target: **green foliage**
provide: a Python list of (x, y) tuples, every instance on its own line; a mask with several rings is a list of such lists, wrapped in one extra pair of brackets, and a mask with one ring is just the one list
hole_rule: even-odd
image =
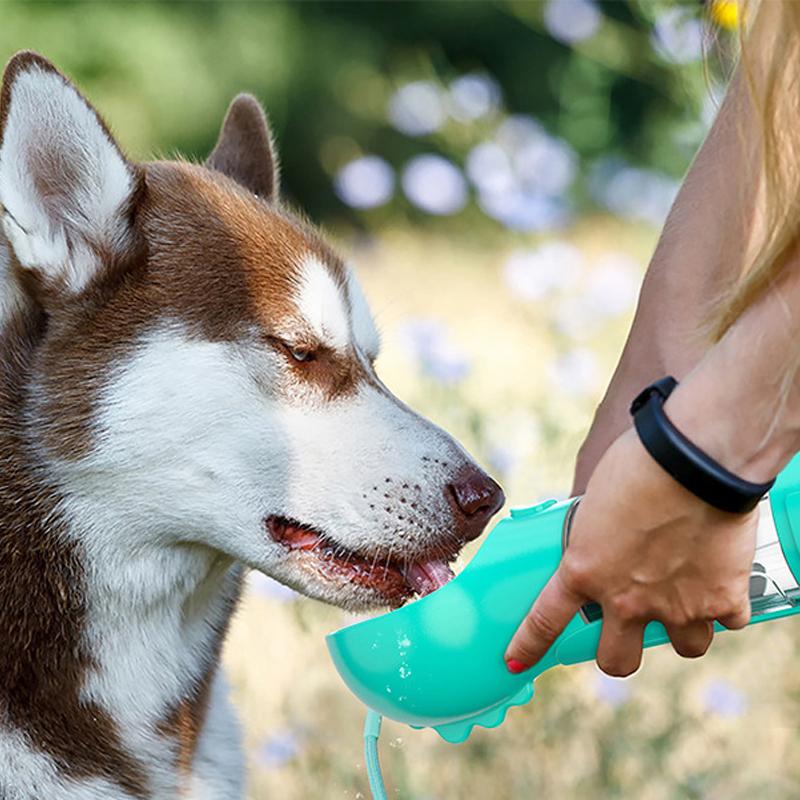
[[(313, 0), (306, 2), (208, 2), (7, 2), (0, 4), (0, 60), (25, 47), (41, 51), (75, 79), (108, 118), (132, 156), (179, 152), (200, 159), (211, 149), (227, 103), (239, 90), (253, 91), (267, 107), (279, 139), (287, 194), (317, 219), (353, 214), (331, 192), (331, 177), (344, 163), (362, 153), (378, 153), (397, 168), (420, 150), (438, 152), (462, 164), (467, 150), (488, 133), (492, 120), (465, 124), (451, 120), (432, 135), (410, 139), (387, 122), (386, 107), (392, 92), (406, 81), (423, 78), (444, 84), (461, 73), (484, 72), (499, 82), (508, 112), (532, 114), (553, 134), (565, 139), (587, 163), (600, 155), (614, 155), (679, 177), (702, 131), (693, 129), (705, 90), (703, 71), (698, 61), (679, 67), (662, 59), (651, 46), (652, 17), (664, 3), (603, 2), (603, 27), (587, 41), (568, 46), (549, 35), (543, 25), (543, 3), (520, 0), (493, 2), (344, 2)], [(411, 210), (398, 201), (389, 210), (366, 216), (369, 224)]]

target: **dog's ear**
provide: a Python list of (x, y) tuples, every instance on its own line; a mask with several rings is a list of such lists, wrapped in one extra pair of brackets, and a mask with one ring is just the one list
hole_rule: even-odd
[(206, 162), (207, 166), (224, 174), (257, 195), (268, 201), (276, 199), (279, 189), (278, 164), (268, 122), (260, 104), (251, 94), (240, 94), (231, 103), (222, 126), (216, 146)]
[(20, 52), (6, 66), (0, 98), (0, 214), (10, 249), (21, 266), (35, 274), (42, 285), (75, 295), (86, 287), (109, 260), (122, 256), (130, 244), (132, 206), (142, 180), (135, 168), (125, 159), (101, 118), (70, 82), (47, 60), (32, 52)]

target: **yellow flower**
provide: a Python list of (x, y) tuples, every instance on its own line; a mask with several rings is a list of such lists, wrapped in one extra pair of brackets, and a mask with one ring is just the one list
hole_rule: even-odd
[(738, 0), (714, 0), (710, 5), (710, 13), (713, 20), (720, 26), (729, 30), (734, 30), (738, 25), (739, 17)]

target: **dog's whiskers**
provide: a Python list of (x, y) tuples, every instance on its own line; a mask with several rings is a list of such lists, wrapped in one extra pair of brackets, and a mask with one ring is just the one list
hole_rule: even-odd
[(374, 571), (376, 567), (378, 561), (379, 555), (380, 554), (376, 551), (373, 556), (370, 566), (370, 572)]
[(392, 545), (389, 550), (388, 553), (386, 560), (385, 569), (388, 571), (390, 567), (391, 562), (394, 549), (394, 546)]

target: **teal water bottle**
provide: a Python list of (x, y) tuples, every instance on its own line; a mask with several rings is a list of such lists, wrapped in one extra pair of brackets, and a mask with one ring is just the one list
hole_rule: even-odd
[[(532, 603), (559, 565), (578, 499), (561, 502), (549, 501), (527, 508), (515, 509), (495, 526), (466, 568), (446, 586), (419, 600), (387, 614), (346, 627), (328, 636), (327, 643), (336, 668), (351, 691), (374, 712), (415, 727), (432, 727), (448, 742), (464, 742), (475, 725), (494, 727), (502, 722), (509, 707), (527, 702), (533, 694), (533, 679), (552, 666), (594, 660), (602, 626), (601, 608), (591, 603), (580, 610), (539, 663), (523, 674), (511, 675), (502, 659), (509, 640)], [(760, 502), (757, 547), (750, 580), (750, 594), (753, 614), (751, 625), (800, 613), (800, 457), (796, 457), (782, 472), (767, 496)], [(662, 624), (653, 621), (646, 628), (644, 644), (648, 648), (669, 641)]]

